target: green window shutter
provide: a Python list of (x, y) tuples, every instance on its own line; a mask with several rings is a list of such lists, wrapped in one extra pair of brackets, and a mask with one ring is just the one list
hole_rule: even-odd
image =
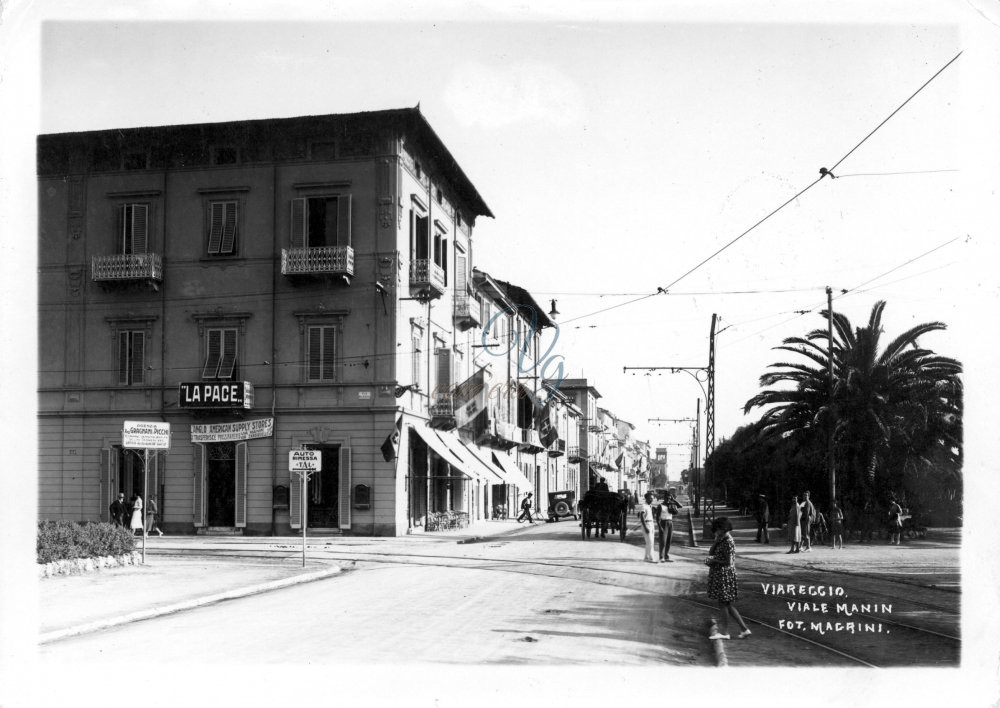
[(292, 199), (291, 206), (291, 226), (290, 243), (292, 248), (304, 248), (306, 245), (306, 199), (302, 198)]
[(235, 252), (235, 247), (238, 225), (238, 203), (234, 201), (224, 203), (224, 214), (220, 252), (223, 254), (231, 254)]
[(205, 444), (197, 444), (195, 448), (194, 472), (193, 477), (193, 521), (195, 527), (204, 527), (206, 524), (205, 513), (205, 484), (207, 461), (207, 449)]
[(352, 242), (351, 225), (351, 207), (352, 199), (349, 193), (338, 198), (338, 222), (336, 246), (351, 246)]
[(148, 241), (148, 205), (144, 204), (134, 204), (132, 207), (132, 227), (131, 234), (132, 246), (131, 253), (136, 254), (143, 254), (147, 253)]
[(236, 506), (235, 513), (235, 526), (239, 528), (246, 528), (247, 504), (247, 477), (248, 445), (245, 441), (236, 444), (235, 476), (235, 502)]
[(302, 480), (298, 473), (294, 472), (289, 472), (289, 515), (290, 525), (292, 529), (301, 529), (302, 525)]
[(134, 385), (140, 385), (144, 383), (144, 332), (131, 332), (131, 364), (131, 378), (130, 383)]
[(206, 363), (202, 375), (202, 379), (214, 379), (218, 377), (219, 366), (222, 354), (222, 330), (216, 329), (210, 329), (206, 331), (207, 343)]
[(339, 507), (338, 520), (340, 529), (351, 529), (351, 487), (352, 483), (351, 476), (351, 447), (341, 446), (339, 452), (339, 476), (338, 503)]
[(219, 254), (222, 241), (225, 210), (225, 203), (219, 202), (210, 203), (209, 226), (208, 254)]
[(235, 328), (222, 330), (222, 355), (219, 367), (219, 379), (233, 379), (234, 373), (238, 357), (237, 344), (237, 330)]

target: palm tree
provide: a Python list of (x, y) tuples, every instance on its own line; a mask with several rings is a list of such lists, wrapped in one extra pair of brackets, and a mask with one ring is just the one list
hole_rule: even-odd
[[(960, 466), (962, 394), (961, 363), (918, 346), (918, 338), (947, 327), (941, 322), (922, 323), (897, 336), (879, 352), (885, 301), (874, 304), (867, 326), (854, 329), (845, 315), (833, 312), (833, 394), (831, 403), (827, 329), (811, 331), (805, 338), (791, 337), (775, 348), (806, 357), (808, 363), (776, 363), (759, 379), (762, 387), (791, 382), (792, 388), (770, 388), (762, 391), (745, 403), (745, 413), (757, 407), (768, 407), (758, 424), (761, 438), (793, 439), (819, 449), (832, 428), (838, 468), (848, 473), (847, 481), (867, 498), (877, 489), (885, 490), (902, 476), (927, 465), (943, 451)], [(823, 310), (822, 317), (830, 319), (830, 312)]]

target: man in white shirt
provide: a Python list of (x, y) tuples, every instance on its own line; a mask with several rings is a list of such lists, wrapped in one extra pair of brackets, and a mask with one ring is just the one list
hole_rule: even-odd
[(640, 529), (644, 535), (645, 549), (644, 562), (656, 563), (658, 561), (653, 558), (653, 542), (655, 530), (655, 523), (651, 504), (653, 500), (653, 493), (647, 492), (644, 496), (644, 503), (639, 507), (638, 516), (640, 524)]

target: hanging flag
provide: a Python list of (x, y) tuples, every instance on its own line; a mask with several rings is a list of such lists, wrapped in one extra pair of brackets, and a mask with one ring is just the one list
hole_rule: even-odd
[(384, 459), (387, 462), (393, 461), (397, 457), (402, 427), (402, 415), (397, 420), (393, 431), (387, 436), (380, 449)]
[(487, 408), (487, 388), (484, 381), (483, 370), (479, 370), (470, 378), (455, 388), (454, 401), (454, 418), (457, 427), (462, 427), (466, 425)]
[(621, 468), (623, 464), (624, 458), (624, 452), (623, 452), (617, 457), (616, 462), (616, 467)]

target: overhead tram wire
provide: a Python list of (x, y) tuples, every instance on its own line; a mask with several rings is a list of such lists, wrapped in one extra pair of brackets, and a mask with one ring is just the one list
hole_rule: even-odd
[(827, 176), (835, 179), (834, 171), (852, 154), (946, 69), (964, 53), (960, 51), (912, 94), (850, 150), (845, 154), (830, 168), (824, 167), (820, 169), (820, 177), (815, 180), (738, 236), (665, 287), (658, 287), (657, 291), (635, 299), (570, 319), (566, 320), (561, 324), (566, 324), (651, 298), (661, 294), (667, 294), (670, 288), (702, 267), (752, 231), (765, 221), (809, 190)]

